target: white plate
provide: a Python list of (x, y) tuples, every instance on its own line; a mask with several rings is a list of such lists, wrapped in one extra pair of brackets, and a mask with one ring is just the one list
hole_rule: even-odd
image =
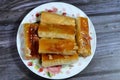
[[(96, 45), (96, 33), (94, 27), (92, 23), (88, 17), (83, 11), (76, 7), (72, 5), (66, 3), (60, 2), (50, 2), (52, 3), (47, 3), (39, 6), (34, 9), (27, 14), (21, 23), (18, 30), (17, 37), (17, 46), (18, 52), (20, 56), (20, 57), (23, 62), (27, 67), (28, 68), (33, 72), (38, 75), (45, 78), (54, 79), (62, 79), (71, 77), (79, 73), (84, 69), (85, 69), (90, 62), (93, 57), (94, 53), (95, 53)], [(40, 69), (41, 65), (39, 65), (38, 60), (25, 60), (23, 55), (24, 53), (24, 49), (23, 44), (24, 46), (23, 33), (23, 28), (22, 24), (27, 23), (31, 23), (36, 22), (36, 13), (38, 13), (42, 11), (45, 11), (47, 9), (54, 9), (54, 8), (56, 9), (57, 7), (57, 13), (60, 14), (64, 12), (66, 12), (68, 17), (69, 16), (70, 16), (75, 18), (79, 16), (87, 17), (89, 22), (89, 28), (91, 39), (92, 37), (91, 44), (91, 50), (92, 54), (88, 57), (84, 58), (80, 57), (78, 62), (71, 65), (63, 65), (60, 73), (56, 74), (54, 74), (54, 75), (50, 73), (50, 75), (46, 70), (46, 69), (41, 68)], [(29, 61), (30, 62), (32, 62), (32, 66), (28, 66)], [(44, 71), (39, 71), (42, 70)]]

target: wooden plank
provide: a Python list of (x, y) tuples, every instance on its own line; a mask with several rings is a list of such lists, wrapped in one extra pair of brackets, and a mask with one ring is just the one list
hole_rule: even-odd
[[(4, 7), (5, 10), (12, 10), (25, 9), (25, 10), (28, 9), (33, 8), (42, 4), (50, 2), (56, 2), (56, 0), (45, 0), (41, 1), (35, 0), (34, 1), (26, 0), (22, 1), (18, 0), (14, 0), (12, 1), (3, 1), (1, 4), (0, 8), (2, 11)], [(75, 4), (76, 3), (85, 4), (89, 3), (90, 0), (68, 0), (64, 1), (66, 0), (62, 0), (59, 2), (63, 2)]]
[[(15, 45), (16, 43), (15, 44), (16, 40), (16, 36), (18, 25), (16, 24), (3, 24), (5, 25), (0, 25), (0, 47), (2, 48), (3, 47), (8, 48), (12, 45)], [(1, 51), (1, 52), (5, 52), (3, 51), (5, 50)], [(1, 48), (0, 50), (2, 50)]]
[(99, 74), (103, 73), (103, 75), (105, 71), (107, 75), (107, 73), (109, 73), (113, 72), (113, 73), (117, 71), (119, 71), (120, 73), (120, 67), (119, 69), (120, 64), (119, 60), (120, 60), (119, 56), (120, 58), (120, 53), (119, 55), (120, 51), (114, 51), (111, 55), (110, 53), (107, 55), (101, 55), (94, 57), (91, 63), (90, 64), (81, 74), (91, 74), (95, 73), (99, 75)]
[[(120, 30), (120, 25), (119, 27), (120, 23), (118, 22), (113, 22), (109, 23), (106, 23), (95, 25), (95, 29), (97, 33), (98, 34), (109, 33), (113, 32), (111, 33), (115, 32), (119, 32)], [(102, 30), (102, 31), (101, 32), (101, 30)]]
[[(118, 13), (114, 14), (103, 15), (89, 16), (93, 23), (94, 24), (96, 25), (101, 24), (99, 25), (110, 23), (115, 23), (120, 21), (120, 14)], [(96, 27), (96, 26), (95, 25), (95, 27)]]
[(21, 22), (24, 17), (28, 12), (28, 11), (23, 12), (25, 11), (0, 11), (0, 18), (1, 16), (0, 20), (0, 24), (3, 24), (8, 23), (6, 24), (11, 23), (17, 23)]
[[(0, 18), (1, 16), (0, 20), (0, 24), (11, 23), (16, 23), (14, 22), (19, 23), (22, 21), (22, 20), (26, 15), (29, 11), (4, 11), (0, 12)], [(118, 22), (120, 21), (120, 14), (114, 14), (116, 15), (112, 14), (108, 14), (110, 15), (103, 15), (89, 16), (94, 25), (103, 24), (111, 23)]]
[[(97, 3), (93, 4), (81, 5), (77, 5), (77, 7), (78, 7), (83, 10), (83, 11), (89, 15), (96, 15), (101, 14), (99, 15), (103, 14), (114, 13), (120, 13), (120, 1), (118, 0), (112, 1), (114, 0), (109, 0), (109, 1), (101, 3), (99, 3), (95, 4)], [(97, 2), (97, 1), (96, 0), (96, 2)]]
[[(119, 12), (120, 14), (120, 1), (118, 0), (112, 1), (114, 0), (104, 1), (102, 0), (101, 2), (99, 1), (94, 1), (94, 0), (90, 2), (90, 0), (81, 0), (83, 1), (79, 0), (67, 0), (69, 1), (65, 1), (63, 2), (71, 3), (81, 9), (86, 13), (89, 15), (104, 14), (113, 13), (117, 13)], [(19, 11), (23, 11), (30, 10), (36, 7), (37, 6), (47, 2), (53, 1), (55, 0), (43, 1), (30, 1), (28, 0), (22, 1), (14, 0), (16, 1), (5, 3), (4, 5), (0, 6), (0, 10), (14, 10), (12, 11), (16, 10)], [(87, 4), (84, 4), (85, 3)], [(80, 5), (81, 4), (83, 5)]]
[[(34, 7), (30, 5), (28, 6), (26, 6), (27, 9), (24, 10), (25, 7), (23, 7), (21, 9), (23, 10), (17, 9), (13, 11), (9, 10), (0, 10), (0, 15), (1, 19), (0, 17), (0, 23), (7, 23), (16, 22), (20, 22), (28, 12), (36, 6), (36, 4)], [(115, 15), (113, 14), (106, 15), (102, 15), (96, 16), (98, 17), (94, 16), (90, 16), (90, 18), (93, 22), (93, 23), (97, 24), (98, 22), (100, 24), (104, 22), (105, 23), (109, 21), (113, 22), (114, 21), (115, 22), (120, 20), (120, 14), (119, 13)], [(110, 1), (107, 3), (106, 2), (104, 3), (101, 2), (101, 5), (100, 3), (95, 5), (96, 4), (91, 4), (91, 6), (92, 6), (95, 8), (90, 7), (91, 8), (90, 10), (88, 6), (90, 5), (82, 5), (78, 6), (83, 9), (85, 12), (85, 8), (87, 8), (87, 11), (93, 11), (99, 12), (99, 11), (96, 11), (95, 7), (99, 5), (100, 6), (107, 4), (108, 5), (108, 4), (112, 4), (115, 6), (109, 5), (109, 8), (108, 7), (102, 8), (101, 7), (99, 8), (98, 6), (97, 10), (102, 10), (100, 9), (104, 10), (102, 11), (100, 11), (100, 13), (101, 15), (101, 12), (105, 13), (107, 12), (105, 12), (104, 11), (106, 11), (107, 8), (108, 9), (110, 8), (111, 9), (111, 7), (114, 8), (114, 7), (119, 8), (119, 6), (115, 5), (118, 4), (119, 5), (120, 2), (115, 1), (115, 2), (112, 3), (112, 1), (114, 0)], [(116, 12), (118, 11), (114, 11), (115, 10), (116, 10), (118, 9), (114, 9), (113, 11), (114, 12)], [(3, 7), (2, 7), (2, 9), (7, 9)], [(22, 4), (22, 2), (21, 2), (22, 7), (23, 6), (25, 5), (23, 5)], [(109, 12), (108, 12), (107, 13), (110, 13), (112, 12)], [(108, 10), (107, 11), (109, 11), (111, 10)], [(96, 13), (98, 14), (99, 14), (99, 13)]]
[(120, 77), (120, 72), (116, 72), (118, 73), (105, 74), (97, 75), (95, 74), (91, 76), (90, 74), (90, 76), (78, 77), (67, 79), (68, 80), (94, 80), (92, 79), (97, 80), (119, 80), (120, 79), (119, 75)]
[(39, 76), (37, 76), (37, 75), (33, 73), (28, 69), (27, 68), (22, 62), (20, 59), (16, 59), (12, 58), (14, 59), (10, 62), (6, 62), (6, 64), (2, 65), (0, 65), (0, 76), (1, 76), (0, 80), (9, 80), (7, 79), (12, 80), (17, 80), (15, 79), (20, 80), (44, 80), (42, 79), (47, 80)]

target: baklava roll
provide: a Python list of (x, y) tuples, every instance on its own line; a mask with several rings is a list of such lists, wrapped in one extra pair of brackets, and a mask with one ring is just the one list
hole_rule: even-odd
[(47, 25), (49, 24), (40, 24), (38, 31), (38, 33), (39, 37), (52, 38), (57, 38), (68, 39), (75, 40), (75, 27), (68, 25), (70, 26), (66, 25), (61, 25), (51, 24)]
[(90, 55), (91, 53), (91, 48), (90, 39), (89, 30), (88, 19), (84, 17), (78, 17), (76, 21), (77, 25), (77, 29), (76, 38), (78, 46), (78, 54), (84, 57), (86, 57)]
[(53, 39), (41, 38), (39, 41), (39, 54), (47, 54), (45, 53), (50, 54), (55, 54), (68, 55), (74, 55), (72, 54), (76, 53), (76, 46), (75, 48), (76, 45), (74, 41), (66, 39)]
[(66, 55), (54, 54), (50, 55), (52, 54), (42, 54), (42, 66), (45, 67), (55, 66), (60, 65), (66, 64), (70, 64), (74, 63), (78, 61), (78, 54), (76, 53), (72, 55)]
[(24, 27), (24, 44), (25, 42), (24, 47), (25, 54), (24, 54), (26, 59), (38, 58), (39, 56), (38, 51), (39, 43), (39, 39), (37, 35), (37, 32), (38, 24), (27, 23), (23, 25)]
[(66, 25), (70, 25), (75, 26), (75, 19), (71, 17), (61, 15), (53, 13), (47, 12), (42, 12), (41, 15), (40, 19), (41, 23), (52, 24)]

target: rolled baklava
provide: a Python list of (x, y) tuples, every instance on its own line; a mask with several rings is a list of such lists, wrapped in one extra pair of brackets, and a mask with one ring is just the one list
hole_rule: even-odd
[(70, 25), (75, 26), (75, 19), (71, 17), (61, 15), (53, 13), (47, 12), (41, 12), (41, 16), (40, 19), (41, 23), (52, 24), (65, 25)]
[(67, 55), (54, 54), (50, 55), (52, 54), (42, 54), (42, 65), (43, 67), (47, 67), (59, 65), (67, 64), (71, 64), (77, 61), (78, 61), (78, 54), (76, 53), (72, 55), (69, 55), (65, 56)]
[(70, 26), (67, 25), (63, 25), (49, 24), (50, 25), (46, 24), (40, 24), (38, 31), (38, 33), (39, 37), (52, 38), (57, 38), (68, 39), (75, 40), (75, 27), (73, 26), (68, 25)]
[(39, 41), (39, 54), (47, 54), (45, 53), (50, 54), (56, 54), (69, 55), (74, 55), (72, 54), (76, 53), (76, 45), (74, 41), (66, 39), (53, 39), (41, 38)]
[(37, 35), (37, 32), (38, 24), (27, 23), (23, 25), (24, 27), (24, 38), (25, 46), (24, 47), (25, 51), (24, 49), (25, 53), (26, 54), (24, 54), (26, 59), (38, 58), (39, 56), (38, 51), (39, 43), (39, 39)]
[(84, 57), (86, 57), (90, 55), (91, 53), (91, 48), (90, 41), (89, 28), (88, 19), (84, 17), (78, 17), (76, 21), (77, 25), (76, 39), (77, 40), (78, 48), (78, 54)]

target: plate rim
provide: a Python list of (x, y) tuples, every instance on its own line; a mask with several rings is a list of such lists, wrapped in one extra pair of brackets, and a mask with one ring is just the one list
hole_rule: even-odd
[(31, 10), (25, 15), (20, 23), (17, 31), (16, 40), (17, 47), (17, 51), (22, 61), (27, 68), (31, 71), (33, 72), (31, 73), (33, 73), (41, 77), (49, 79), (57, 79), (55, 78), (50, 78), (43, 76), (39, 75), (33, 71), (28, 67), (23, 60), (21, 54), (20, 56), (20, 52), (18, 48), (20, 47), (18, 45), (19, 41), (18, 43), (19, 38), (19, 34), (18, 36), (20, 30), (21, 24), (22, 26), (23, 21), (29, 13), (30, 13), (35, 9), (43, 5), (49, 4), (53, 3), (51, 4), (62, 4), (65, 5), (63, 4), (67, 5), (66, 4), (78, 9), (79, 10), (86, 16), (90, 22), (90, 23), (93, 27), (94, 33), (94, 37), (95, 35), (94, 39), (95, 43), (94, 41), (95, 45), (93, 46), (95, 46), (93, 50), (93, 54), (89, 61), (89, 64), (88, 62), (86, 66), (85, 64), (85, 66), (82, 70), (77, 73), (71, 76), (62, 78), (56, 78), (59, 79), (65, 79), (70, 78), (80, 73), (81, 73), (81, 71), (83, 71), (91, 62), (95, 54), (97, 42), (97, 38), (95, 28), (92, 22), (88, 16), (85, 14), (87, 13), (82, 12), (84, 11), (79, 8), (69, 3), (61, 2), (49, 2), (47, 3), (41, 4), (37, 6)]

